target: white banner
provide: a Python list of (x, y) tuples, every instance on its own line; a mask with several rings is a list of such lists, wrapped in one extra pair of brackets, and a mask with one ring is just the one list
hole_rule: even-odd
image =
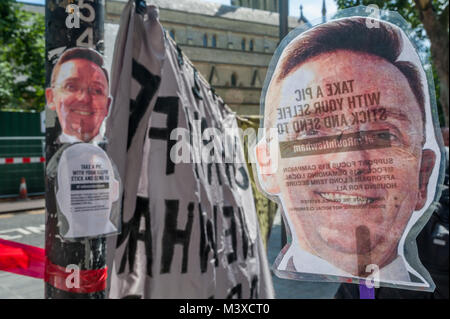
[(117, 245), (115, 252), (109, 252), (109, 263), (111, 287), (109, 297), (114, 298), (134, 297), (139, 298), (273, 298), (273, 289), (265, 251), (260, 236), (251, 187), (235, 116), (219, 97), (215, 96), (204, 79), (197, 75), (189, 60), (183, 56), (172, 41), (166, 38), (157, 19), (157, 9), (149, 5), (144, 16), (134, 13), (134, 1), (130, 1), (124, 10), (115, 47), (112, 77), (112, 89), (115, 105), (108, 121), (109, 154), (117, 164), (124, 183), (124, 197), (122, 234), (114, 242), (108, 241), (108, 250)]

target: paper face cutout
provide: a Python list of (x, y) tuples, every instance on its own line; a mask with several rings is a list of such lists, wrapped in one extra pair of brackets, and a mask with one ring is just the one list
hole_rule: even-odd
[[(55, 111), (60, 125), (59, 139), (59, 143), (92, 142), (102, 142), (105, 128), (104, 121), (110, 111), (111, 97), (109, 93), (109, 77), (101, 54), (94, 50), (87, 48), (77, 47), (69, 49), (62, 53), (52, 70), (50, 86), (46, 90), (46, 99), (49, 110)], [(55, 129), (59, 128), (54, 125), (54, 112), (47, 112), (49, 116), (49, 125)]]

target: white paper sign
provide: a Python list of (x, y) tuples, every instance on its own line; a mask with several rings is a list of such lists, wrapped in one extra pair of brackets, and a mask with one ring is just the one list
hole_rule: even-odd
[(113, 167), (111, 162), (107, 155), (100, 147), (90, 144), (80, 143), (67, 148), (63, 153), (59, 162), (58, 169), (57, 182), (58, 188), (56, 196), (61, 213), (66, 217), (69, 227), (67, 231), (63, 230), (61, 235), (65, 238), (91, 237), (116, 232), (117, 228), (113, 224), (110, 219), (111, 211), (113, 202), (117, 201), (119, 197), (119, 181), (115, 179)]

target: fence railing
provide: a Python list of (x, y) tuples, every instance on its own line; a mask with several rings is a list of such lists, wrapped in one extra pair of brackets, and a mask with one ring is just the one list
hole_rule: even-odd
[(11, 136), (0, 138), (0, 198), (5, 197), (14, 197), (19, 194), (20, 178), (25, 177), (29, 195), (45, 194), (44, 168), (45, 169), (45, 136)]

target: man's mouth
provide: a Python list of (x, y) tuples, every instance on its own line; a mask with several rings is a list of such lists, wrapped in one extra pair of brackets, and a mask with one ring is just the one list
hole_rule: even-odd
[(83, 116), (91, 116), (95, 114), (95, 112), (85, 111), (84, 110), (72, 109), (71, 111), (76, 114)]
[(317, 192), (321, 197), (328, 201), (329, 201), (346, 205), (353, 206), (358, 206), (371, 204), (378, 200), (378, 198), (366, 197), (353, 195), (349, 195), (338, 193), (329, 193)]

